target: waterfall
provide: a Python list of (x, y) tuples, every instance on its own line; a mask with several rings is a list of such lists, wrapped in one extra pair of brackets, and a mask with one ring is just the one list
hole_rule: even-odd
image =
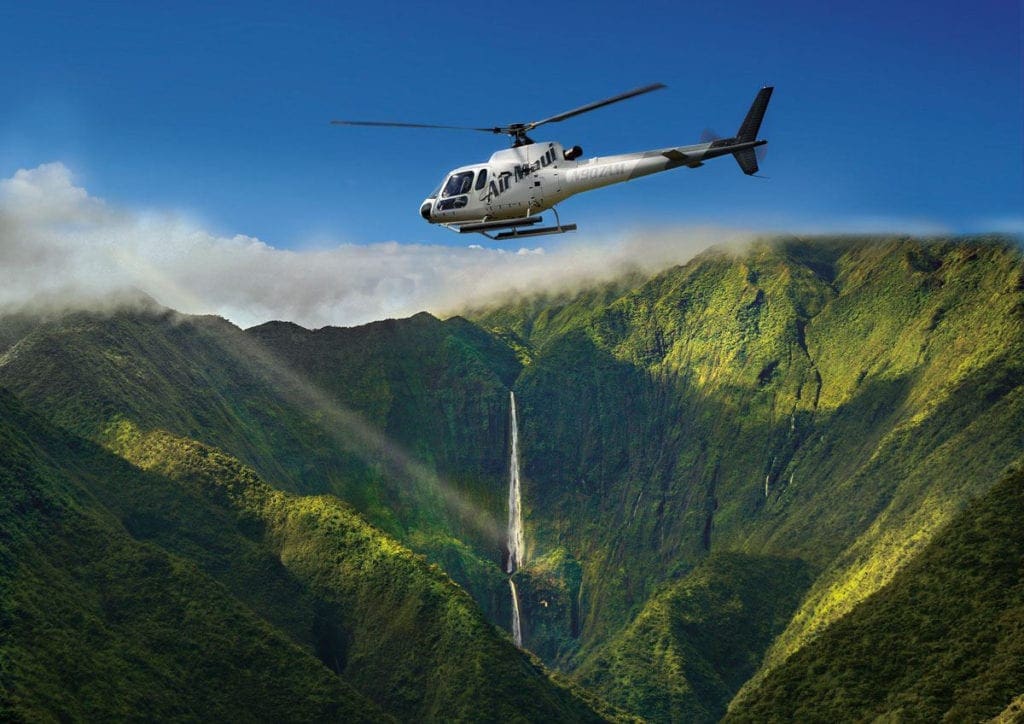
[(523, 641), (519, 604), (517, 591), (512, 575), (523, 565), (525, 550), (521, 503), (521, 489), (519, 467), (518, 428), (516, 406), (514, 392), (510, 391), (511, 441), (509, 476), (509, 485), (507, 546), (508, 552), (506, 566), (506, 571), (509, 575), (512, 610), (512, 632), (515, 645), (522, 649)]
[(512, 633), (514, 642), (517, 647), (522, 648), (523, 643), (518, 598), (516, 587), (512, 578), (510, 576), (509, 581), (511, 594), (512, 608)]
[(519, 465), (518, 436), (516, 405), (514, 392), (510, 391), (511, 419), (511, 454), (509, 474), (508, 527), (508, 555), (506, 567), (506, 572), (511, 575), (523, 565), (525, 549), (521, 504), (521, 491)]

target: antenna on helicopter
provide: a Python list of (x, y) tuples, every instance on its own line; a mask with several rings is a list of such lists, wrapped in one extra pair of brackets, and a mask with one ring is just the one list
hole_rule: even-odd
[(382, 121), (331, 120), (332, 125), (419, 128), (475, 131), (507, 135), (511, 138), (513, 148), (535, 143), (527, 134), (539, 126), (549, 123), (558, 122), (624, 100), (667, 87), (660, 82), (644, 86), (543, 119), (525, 123), (513, 123), (505, 126), (483, 127), (473, 127)]

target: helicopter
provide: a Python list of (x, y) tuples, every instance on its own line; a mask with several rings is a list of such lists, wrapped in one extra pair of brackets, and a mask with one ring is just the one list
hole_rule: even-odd
[[(710, 159), (731, 154), (745, 175), (754, 175), (759, 171), (756, 149), (768, 143), (757, 135), (773, 91), (773, 86), (764, 86), (759, 90), (735, 136), (727, 138), (703, 137), (699, 144), (584, 159), (581, 146), (566, 147), (554, 141), (536, 142), (527, 134), (543, 125), (562, 121), (599, 108), (667, 87), (661, 83), (654, 83), (536, 121), (491, 127), (470, 127), (398, 122), (333, 120), (334, 125), (467, 130), (509, 135), (513, 146), (493, 153), (488, 162), (462, 166), (449, 172), (435, 192), (420, 204), (420, 214), (428, 223), (440, 225), (459, 233), (480, 233), (493, 240), (563, 233), (577, 230), (577, 224), (562, 224), (555, 205), (575, 194), (680, 167), (697, 168)], [(550, 209), (556, 218), (553, 226), (537, 227), (543, 218), (542, 213)]]

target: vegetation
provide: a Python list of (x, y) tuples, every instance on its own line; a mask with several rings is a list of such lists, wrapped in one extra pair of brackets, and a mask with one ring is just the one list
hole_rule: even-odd
[[(149, 304), (104, 313), (0, 317), (0, 381), (34, 412), (71, 433), (92, 460), (72, 478), (133, 538), (189, 565), (388, 715), (431, 718), (451, 704), (466, 717), (479, 716), (485, 668), (561, 717), (618, 714), (551, 684), (537, 662), (519, 655), (486, 622), (508, 628), (511, 615), (504, 559), (509, 428), (508, 391), (514, 388), (519, 408), (528, 563), (516, 574), (527, 649), (618, 704), (652, 719), (716, 718), (733, 695), (744, 702), (779, 670), (903, 574), (972, 499), (982, 496), (1024, 452), (1024, 287), (1021, 250), (1004, 239), (787, 239), (757, 242), (744, 249), (714, 249), (651, 278), (636, 274), (578, 291), (516, 299), (443, 322), (425, 314), (348, 329), (307, 330), (280, 321), (243, 331), (217, 318), (184, 317)], [(48, 458), (64, 478), (68, 455), (59, 451)]]
[(489, 716), (595, 720), (599, 717), (567, 689), (552, 683), (540, 665), (524, 655), (486, 621), (471, 599), (442, 572), (360, 519), (351, 509), (330, 496), (296, 497), (273, 490), (234, 459), (208, 447), (160, 432), (144, 435), (125, 421), (110, 431), (114, 449), (138, 467), (37, 420), (5, 393), (0, 399), (3, 499), (3, 657), (5, 714), (19, 718), (250, 718), (260, 720), (473, 719)]
[(143, 435), (125, 422), (113, 434), (117, 452), (144, 469), (155, 471), (232, 512), (242, 529), (256, 531), (287, 570), (317, 598), (339, 613), (331, 640), (318, 642), (325, 661), (386, 711), (405, 719), (477, 719), (487, 717), (585, 720), (598, 718), (568, 691), (551, 684), (541, 666), (527, 658), (487, 622), (471, 598), (444, 573), (381, 532), (366, 524), (352, 509), (332, 496), (298, 497), (274, 490), (238, 461), (213, 449), (159, 432)]
[(575, 316), (576, 325), (547, 340), (516, 384), (522, 412), (529, 531), (537, 553), (565, 547), (584, 565), (580, 661), (595, 641), (605, 640), (636, 616), (661, 581), (682, 576), (712, 549), (801, 558), (824, 572), (769, 659), (773, 664), (876, 589), (919, 549), (973, 495), (985, 489), (1005, 465), (1024, 452), (1019, 439), (1004, 432), (1022, 427), (1022, 270), (1020, 252), (1001, 241), (943, 242), (851, 239), (828, 242), (778, 241), (756, 245), (741, 254), (714, 250), (664, 273), (606, 305)]
[(8, 393), (0, 391), (0, 696), (0, 719), (34, 721), (132, 719), (371, 720), (386, 719), (382, 711), (336, 676), (308, 651), (272, 627), (189, 561), (132, 537), (119, 520), (90, 493), (90, 477), (100, 474), (129, 485), (134, 477), (127, 465), (87, 443), (50, 428), (27, 413)]
[(961, 512), (933, 541), (886, 586), (875, 593), (776, 668), (732, 707), (728, 721), (857, 721), (868, 720), (917, 721), (982, 721), (1001, 714), (1024, 688), (1024, 536), (1019, 525), (1024, 513), (1024, 473), (1018, 469)]
[(760, 558), (732, 553), (714, 554), (683, 579), (651, 598), (638, 616), (621, 632), (600, 647), (577, 672), (580, 682), (626, 710), (635, 712), (653, 721), (715, 722), (721, 718), (731, 697), (757, 668), (762, 655), (774, 637), (783, 629), (811, 579), (807, 566), (796, 560)]
[(160, 429), (229, 452), (287, 491), (337, 494), (386, 531), (451, 566), (467, 589), (481, 592), (480, 601), (494, 621), (508, 608), (491, 609), (495, 586), (506, 586), (499, 573), (507, 454), (507, 387), (504, 381), (519, 368), (512, 351), (463, 319), (441, 322), (425, 313), (408, 320), (382, 322), (353, 330), (330, 328), (314, 332), (278, 322), (245, 333), (217, 317), (186, 317), (148, 305), (109, 314), (77, 313), (37, 320), (30, 327), (21, 316), (0, 320), (0, 337), (21, 337), (0, 356), (0, 382), (55, 423), (104, 445), (111, 422), (125, 419), (145, 430)]
[[(891, 579), (972, 496), (984, 492), (1004, 467), (1024, 453), (1021, 439), (1006, 432), (1024, 427), (1024, 280), (1020, 250), (1002, 240), (938, 241), (839, 239), (831, 241), (776, 240), (738, 253), (712, 250), (606, 303), (602, 301), (545, 341), (515, 385), (523, 422), (528, 532), (536, 555), (564, 548), (582, 563), (581, 638), (573, 669), (590, 670), (595, 648), (635, 620), (661, 583), (681, 578), (712, 550), (801, 559), (821, 573), (765, 660), (766, 672)], [(508, 311), (480, 316), (480, 322), (530, 329)]]

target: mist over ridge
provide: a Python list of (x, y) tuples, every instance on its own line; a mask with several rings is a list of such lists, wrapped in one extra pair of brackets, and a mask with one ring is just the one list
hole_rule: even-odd
[(217, 234), (179, 212), (118, 210), (75, 184), (71, 170), (60, 162), (20, 170), (0, 183), (0, 262), (7, 278), (0, 292), (0, 306), (8, 310), (29, 307), (102, 309), (113, 292), (123, 304), (126, 290), (139, 290), (163, 304), (189, 314), (219, 314), (244, 327), (275, 319), (286, 319), (306, 327), (349, 326), (386, 318), (409, 316), (424, 309), (441, 315), (498, 295), (568, 288), (578, 283), (612, 278), (628, 267), (651, 271), (684, 261), (709, 244), (736, 237), (737, 233), (694, 229), (681, 244), (680, 234), (664, 232), (640, 236), (574, 240), (550, 250), (543, 248), (486, 248), (474, 243), (458, 246), (388, 241), (364, 245), (348, 243), (298, 250), (276, 248), (253, 236)]
[[(120, 209), (77, 186), (71, 170), (59, 161), (21, 170), (0, 182), (0, 264), (6, 275), (0, 291), (0, 308), (9, 311), (109, 310), (129, 306), (146, 297), (187, 314), (217, 314), (244, 328), (272, 320), (288, 320), (307, 328), (357, 325), (381, 319), (407, 317), (424, 310), (441, 317), (530, 295), (572, 292), (634, 272), (648, 276), (689, 259), (710, 246), (743, 249), (752, 240), (786, 235), (710, 226), (654, 227), (632, 231), (591, 231), (558, 241), (554, 246), (487, 248), (470, 240), (463, 246), (387, 241), (363, 245), (347, 243), (296, 249), (277, 248), (252, 235), (216, 233), (182, 212)], [(901, 228), (899, 222), (865, 221), (867, 229)], [(935, 228), (912, 222), (906, 227), (934, 234)]]

